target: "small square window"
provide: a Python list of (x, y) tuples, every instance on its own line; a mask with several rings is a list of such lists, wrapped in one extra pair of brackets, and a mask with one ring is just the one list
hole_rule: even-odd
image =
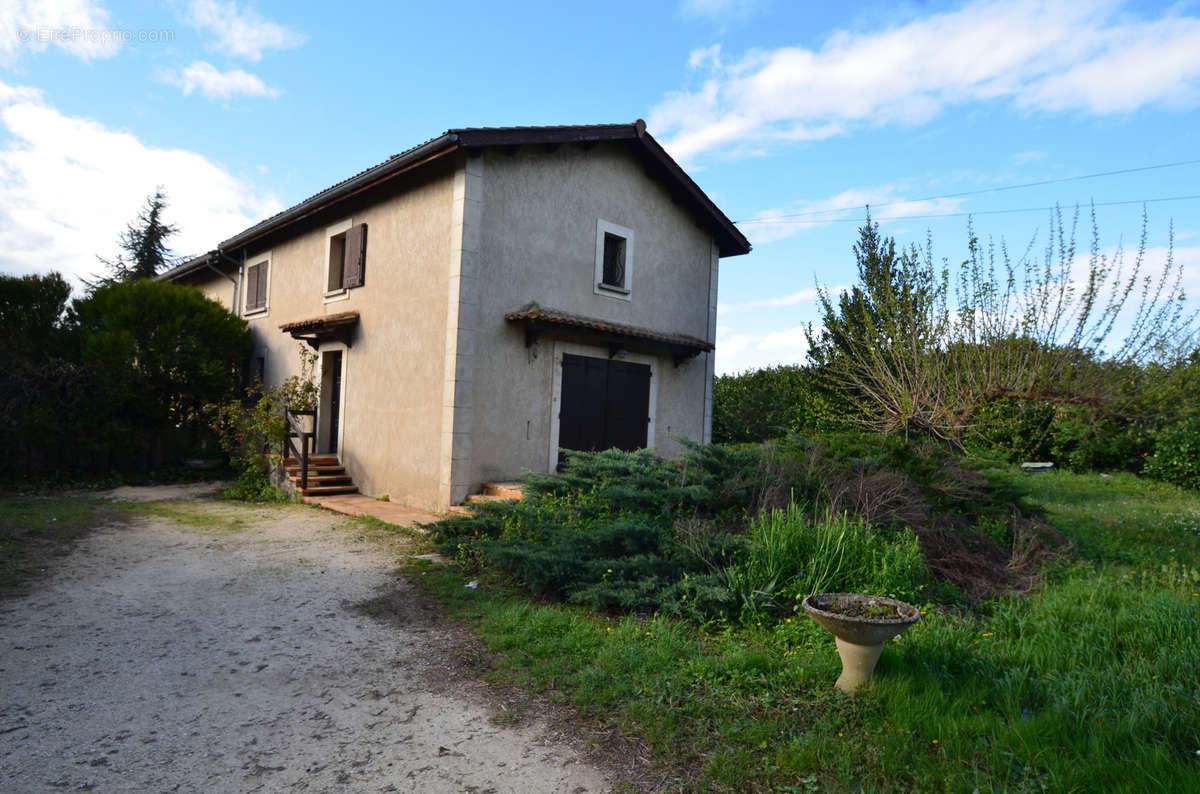
[(346, 233), (342, 232), (330, 238), (327, 290), (331, 292), (343, 289), (343, 281)]
[(367, 225), (363, 223), (354, 225), (348, 220), (327, 230), (328, 248), (326, 294), (343, 293), (348, 289), (363, 286), (365, 278), (365, 266), (367, 239)]
[(626, 241), (623, 237), (610, 233), (605, 233), (604, 240), (602, 286), (624, 289), (626, 285), (625, 279)]
[(631, 229), (600, 219), (597, 224), (594, 285), (596, 294), (630, 301), (632, 286), (632, 272), (635, 259), (634, 248), (634, 234)]
[(245, 295), (244, 305), (246, 313), (252, 313), (266, 310), (269, 281), (269, 258), (248, 266), (245, 271), (245, 281), (244, 285)]

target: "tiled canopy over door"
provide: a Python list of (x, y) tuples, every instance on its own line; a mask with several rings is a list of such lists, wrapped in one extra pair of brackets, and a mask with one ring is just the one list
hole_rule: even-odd
[(648, 365), (566, 354), (563, 359), (559, 432), (559, 446), (566, 449), (592, 451), (613, 448), (633, 450), (646, 447), (649, 415), (650, 369)]

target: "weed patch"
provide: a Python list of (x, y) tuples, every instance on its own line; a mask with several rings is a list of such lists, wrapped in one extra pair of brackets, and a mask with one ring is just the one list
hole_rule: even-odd
[(103, 521), (101, 500), (87, 497), (49, 497), (25, 496), (0, 498), (0, 596), (18, 594), (33, 579), (44, 574), (52, 567), (54, 559), (68, 553), (77, 541)]

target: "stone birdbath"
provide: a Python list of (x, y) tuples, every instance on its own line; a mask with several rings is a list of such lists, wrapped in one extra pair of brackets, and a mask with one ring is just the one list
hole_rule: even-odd
[(884, 643), (901, 633), (920, 619), (920, 611), (911, 605), (894, 599), (861, 594), (828, 593), (811, 595), (803, 601), (804, 610), (820, 625), (834, 634), (838, 651), (842, 662), (842, 672), (834, 685), (843, 691), (852, 692), (870, 677), (881, 654)]

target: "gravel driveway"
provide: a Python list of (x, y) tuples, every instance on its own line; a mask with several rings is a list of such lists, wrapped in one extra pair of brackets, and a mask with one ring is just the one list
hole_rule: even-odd
[[(0, 603), (0, 787), (5, 791), (257, 792), (261, 791), (596, 792), (610, 789), (606, 777), (542, 724), (509, 725), (495, 716), (474, 680), (455, 680), (447, 655), (456, 633), (395, 570), (404, 542), (382, 541), (349, 520), (303, 506), (253, 507), (193, 500), (155, 503), (86, 537), (54, 573), (27, 595)], [(386, 592), (394, 613), (379, 620), (362, 607)], [(126, 498), (159, 498), (164, 491), (123, 493)]]

